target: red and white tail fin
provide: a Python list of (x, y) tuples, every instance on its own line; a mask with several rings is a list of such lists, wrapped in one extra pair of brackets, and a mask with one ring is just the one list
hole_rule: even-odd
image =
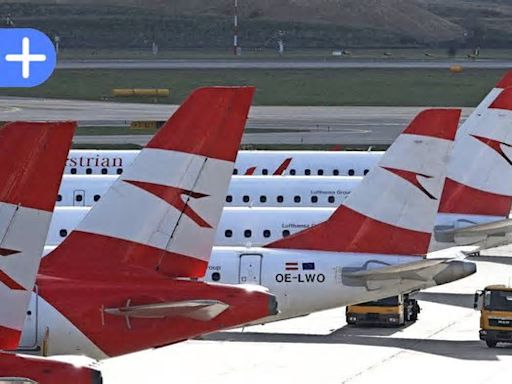
[(438, 109), (421, 111), (385, 153), (379, 163), (363, 180), (327, 221), (296, 234), (270, 244), (271, 248), (287, 248), (325, 251), (412, 255), (423, 255), (427, 253), (445, 177), (447, 164), (460, 117), (460, 110)]
[(0, 130), (0, 316), (0, 349), (13, 349), (17, 348), (31, 294), (34, 284), (57, 195), (75, 127), (75, 123), (40, 123), (19, 122), (4, 125)]
[(60, 246), (43, 259), (41, 273), (58, 273), (65, 276), (75, 275), (82, 277), (109, 270), (121, 270), (125, 267), (156, 270), (170, 276), (200, 277), (204, 274), (210, 255), (216, 231), (254, 92), (253, 87), (210, 87), (196, 90), (172, 116), (140, 153), (133, 163)]
[(445, 188), (442, 195), (439, 212), (443, 214), (456, 214), (494, 216), (500, 218), (505, 218), (509, 216), (512, 205), (512, 87), (499, 91), (492, 101), (484, 108), (479, 108), (472, 113), (459, 130), (448, 170)]

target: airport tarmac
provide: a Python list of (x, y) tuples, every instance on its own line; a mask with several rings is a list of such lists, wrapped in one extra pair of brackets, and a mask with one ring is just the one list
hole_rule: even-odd
[(197, 340), (108, 360), (100, 363), (106, 383), (163, 383), (185, 381), (196, 383), (382, 383), (436, 383), (459, 382), (466, 384), (479, 383), (507, 383), (512, 373), (512, 345), (499, 345), (494, 349), (487, 348), (484, 343), (478, 340), (479, 313), (472, 309), (474, 291), (489, 284), (500, 283), (509, 284), (512, 277), (512, 259), (502, 255), (512, 255), (512, 246), (500, 252), (488, 251), (487, 255), (500, 255), (479, 258), (477, 274), (451, 284), (434, 288), (419, 294), (422, 311), (417, 322), (405, 328), (356, 328), (345, 325), (344, 308), (336, 309), (286, 321), (213, 334)]
[[(327, 107), (305, 106), (296, 107), (280, 106), (253, 106), (250, 112), (247, 128), (257, 130), (258, 132), (247, 132), (243, 139), (243, 144), (338, 144), (390, 144), (409, 122), (424, 107)], [(82, 125), (127, 125), (130, 121), (137, 120), (165, 121), (178, 107), (173, 105), (130, 103), (28, 98), (0, 97), (0, 121), (27, 120), (33, 121), (50, 120), (77, 120)], [(113, 136), (76, 136), (74, 142), (80, 144), (134, 144), (143, 145), (150, 139), (149, 135), (117, 135)], [(463, 108), (463, 118), (471, 112), (472, 108)]]
[(398, 60), (393, 58), (374, 60), (362, 60), (347, 58), (330, 58), (326, 60), (317, 59), (301, 60), (276, 59), (272, 60), (264, 59), (234, 59), (177, 59), (143, 60), (131, 59), (79, 60), (59, 60), (57, 69), (343, 69), (353, 68), (358, 69), (436, 69), (447, 68), (455, 64), (469, 68), (492, 69), (509, 69), (512, 65), (512, 60), (478, 59), (474, 60), (460, 59), (446, 60), (442, 59), (418, 60)]

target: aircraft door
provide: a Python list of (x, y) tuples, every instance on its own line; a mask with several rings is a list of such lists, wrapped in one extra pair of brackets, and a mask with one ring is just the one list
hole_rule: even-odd
[(73, 193), (73, 206), (85, 206), (85, 190), (74, 190)]
[[(19, 345), (20, 349), (28, 350), (36, 348), (37, 343), (38, 321), (38, 295), (33, 292), (30, 302), (24, 324), (22, 336)], [(35, 292), (37, 292), (37, 285), (35, 288)]]
[(262, 255), (258, 254), (244, 254), (240, 256), (240, 264), (239, 283), (244, 284), (261, 284), (261, 263)]

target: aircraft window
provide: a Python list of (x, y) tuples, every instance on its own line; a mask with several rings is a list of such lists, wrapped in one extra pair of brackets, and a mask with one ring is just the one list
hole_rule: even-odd
[(288, 230), (283, 230), (282, 232), (282, 236), (285, 237), (289, 236), (290, 235), (290, 231)]
[(291, 175), (296, 175), (296, 170), (295, 169), (291, 169), (289, 173)]
[(369, 171), (369, 169), (365, 169), (364, 171), (364, 175), (368, 175), (367, 174)]
[(123, 173), (123, 169), (122, 168), (118, 168), (116, 171), (117, 174), (119, 175)]
[(334, 176), (338, 176), (339, 174), (339, 170), (338, 169), (334, 169), (333, 172), (332, 172)]
[(226, 197), (226, 201), (227, 203), (231, 203), (233, 201), (233, 197), (231, 195), (227, 195)]
[(106, 168), (102, 168), (101, 170), (101, 174), (108, 174), (108, 169)]
[(92, 169), (90, 168), (86, 168), (86, 174), (92, 174)]
[(57, 201), (60, 201), (58, 202), (62, 201), (62, 197), (59, 193), (57, 196)]
[(262, 171), (262, 175), (268, 175), (268, 169), (263, 169)]
[(317, 172), (318, 175), (323, 175), (324, 173), (325, 172), (321, 169), (320, 168)]
[(348, 171), (348, 175), (350, 176), (354, 176), (355, 172), (353, 169), (349, 169)]
[(271, 231), (269, 230), (265, 230), (263, 231), (263, 235), (265, 238), (269, 238), (271, 235)]
[(28, 310), (27, 313), (28, 316), (31, 316), (32, 315), (32, 311)]
[(96, 202), (100, 200), (101, 196), (97, 194), (95, 196), (94, 194), (93, 200)]
[(76, 174), (77, 173), (77, 169), (75, 168), (71, 168), (70, 171), (71, 174)]
[(294, 202), (296, 203), (300, 203), (301, 201), (301, 197), (297, 195), (295, 196), (294, 197)]
[(335, 197), (333, 196), (329, 196), (328, 198), (328, 202), (332, 204), (333, 203), (335, 202)]
[(238, 174), (238, 170), (235, 168), (233, 171), (233, 175), (237, 175)]
[(248, 195), (244, 195), (243, 198), (243, 202), (245, 202), (245, 203), (249, 202), (250, 199)]
[(61, 229), (59, 232), (60, 236), (64, 238), (65, 237), (66, 237), (68, 233), (66, 229)]
[(244, 237), (246, 238), (250, 238), (252, 235), (252, 231), (248, 229), (244, 231)]
[(225, 231), (225, 237), (227, 238), (231, 238), (233, 234), (232, 230), (229, 230), (229, 229)]
[(75, 201), (80, 202), (83, 200), (83, 196), (81, 195), (76, 195), (75, 197)]
[(284, 199), (285, 198), (281, 195), (277, 196), (277, 199), (276, 199), (278, 203), (283, 203)]
[(266, 203), (267, 199), (268, 198), (264, 195), (261, 195), (260, 198), (260, 202), (262, 203)]
[(309, 169), (305, 169), (304, 173), (306, 174), (304, 175), (310, 175), (311, 174), (311, 170)]
[(318, 201), (318, 197), (316, 196), (311, 196), (311, 203), (317, 203)]
[(215, 272), (211, 274), (212, 281), (218, 282), (216, 281), (220, 281), (221, 276), (219, 272)]

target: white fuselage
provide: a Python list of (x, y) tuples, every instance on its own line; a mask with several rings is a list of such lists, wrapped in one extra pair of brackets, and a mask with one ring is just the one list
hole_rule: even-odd
[[(243, 175), (247, 174), (256, 175), (272, 175), (277, 171), (284, 175), (294, 175), (345, 176), (363, 176), (380, 160), (383, 152), (347, 151), (240, 151), (236, 160), (234, 174)], [(134, 150), (72, 150), (69, 154), (65, 170), (65, 174), (110, 175), (120, 175), (125, 168), (131, 164), (140, 151)]]

